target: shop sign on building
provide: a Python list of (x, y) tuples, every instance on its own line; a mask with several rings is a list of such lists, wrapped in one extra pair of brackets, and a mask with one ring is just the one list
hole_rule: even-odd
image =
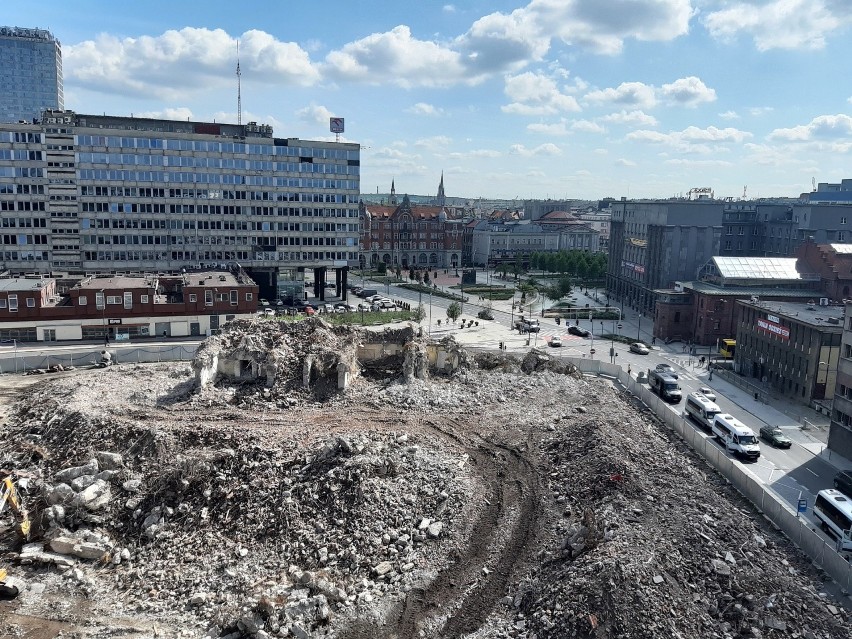
[(757, 327), (776, 335), (782, 339), (788, 340), (790, 335), (789, 329), (771, 321), (761, 319), (757, 319)]

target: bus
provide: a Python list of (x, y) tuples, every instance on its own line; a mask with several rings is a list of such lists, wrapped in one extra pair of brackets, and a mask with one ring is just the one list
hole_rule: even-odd
[(719, 354), (726, 358), (733, 358), (735, 353), (736, 345), (736, 339), (722, 339), (719, 344)]
[(714, 419), (716, 414), (721, 412), (720, 407), (700, 392), (693, 392), (688, 395), (685, 407), (685, 412), (688, 416), (693, 418), (699, 425), (708, 430), (712, 429)]
[(818, 493), (813, 509), (813, 513), (820, 522), (822, 529), (838, 539), (837, 547), (838, 551), (845, 551), (852, 552), (852, 512), (852, 498), (848, 497), (836, 489), (825, 489)]

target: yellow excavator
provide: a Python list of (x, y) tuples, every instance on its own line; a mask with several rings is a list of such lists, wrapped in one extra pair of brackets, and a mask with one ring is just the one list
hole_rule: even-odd
[[(31, 521), (16, 488), (17, 476), (13, 473), (8, 473), (0, 479), (0, 516), (8, 507), (14, 515), (16, 522), (15, 527), (18, 534), (25, 540), (29, 539)], [(7, 570), (0, 566), (0, 597), (7, 598), (15, 598), (19, 593), (19, 589), (12, 578), (8, 578)]]

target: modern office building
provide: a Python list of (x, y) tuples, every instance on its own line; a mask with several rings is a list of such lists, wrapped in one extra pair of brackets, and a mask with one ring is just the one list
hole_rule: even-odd
[(38, 118), (45, 109), (64, 109), (61, 43), (47, 30), (12, 27), (0, 27), (0, 122), (16, 122), (23, 120), (30, 122)]
[(806, 404), (823, 405), (835, 395), (844, 323), (844, 306), (831, 305), (825, 300), (803, 303), (763, 300), (755, 302), (736, 301), (739, 307), (734, 370), (758, 385), (763, 384), (773, 391)]
[(840, 356), (836, 368), (836, 390), (833, 397), (828, 444), (829, 449), (838, 453), (848, 458), (852, 458), (852, 301), (847, 301), (844, 305), (843, 331)]
[(607, 281), (607, 292), (611, 302), (618, 302), (645, 315), (653, 313), (657, 297), (656, 290), (672, 289), (676, 281), (690, 281), (696, 278), (699, 269), (718, 253), (722, 227), (722, 203), (712, 199), (689, 200), (684, 199), (641, 201), (625, 199), (611, 203), (611, 216)]
[(85, 115), (67, 111), (46, 111), (39, 122), (0, 125), (0, 269), (14, 274), (60, 270), (75, 273), (180, 272), (239, 264), (259, 286), (261, 298), (303, 298), (304, 272), (311, 269), (317, 296), (324, 300), (327, 269), (335, 269), (337, 293), (344, 294), (348, 267), (358, 265), (360, 145), (276, 137), (268, 126)]

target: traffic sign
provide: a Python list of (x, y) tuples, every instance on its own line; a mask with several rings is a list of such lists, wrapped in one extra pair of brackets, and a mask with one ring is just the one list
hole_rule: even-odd
[(590, 354), (595, 354), (596, 350), (593, 348), (590, 349)]
[(807, 511), (807, 499), (798, 499), (797, 510), (797, 515), (798, 517), (798, 513), (806, 513)]
[(617, 326), (617, 327), (620, 331), (623, 327), (623, 324), (622, 323), (618, 323)]

